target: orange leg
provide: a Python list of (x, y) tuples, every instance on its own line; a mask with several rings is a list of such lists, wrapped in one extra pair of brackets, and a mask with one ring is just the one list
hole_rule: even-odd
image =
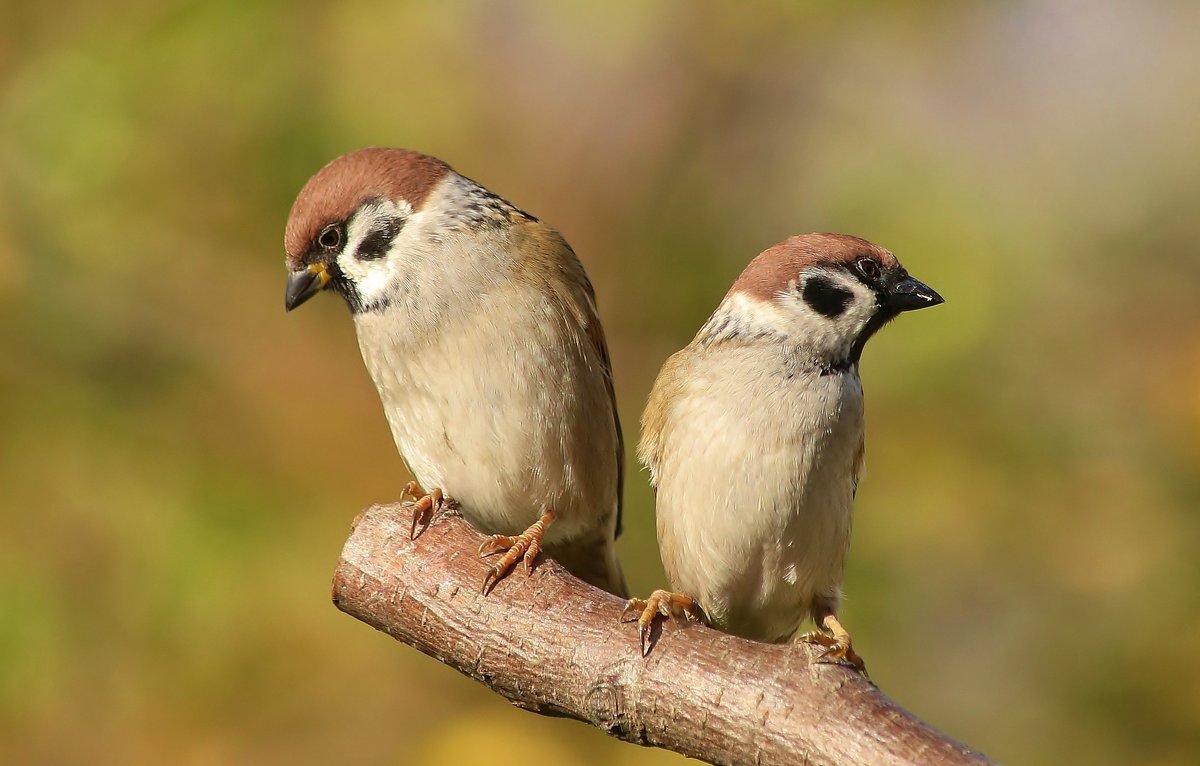
[(817, 663), (840, 664), (849, 667), (868, 677), (864, 661), (853, 649), (850, 635), (831, 610), (823, 609), (813, 616), (819, 629), (801, 636), (796, 640), (824, 647), (817, 659)]
[(659, 589), (652, 592), (647, 599), (634, 598), (629, 600), (621, 616), (622, 623), (632, 621), (631, 615), (636, 613), (643, 657), (648, 654), (647, 638), (655, 616), (660, 615), (680, 620), (704, 621), (703, 611), (691, 596)]
[(532, 573), (534, 561), (540, 552), (545, 531), (554, 519), (553, 511), (546, 511), (537, 521), (524, 532), (516, 536), (493, 534), (479, 547), (479, 556), (484, 557), (505, 551), (504, 555), (489, 571), (483, 580), (482, 593), (486, 596), (496, 584), (513, 570), (519, 560), (523, 560), (527, 576)]
[(413, 499), (412, 518), (412, 525), (410, 531), (410, 539), (415, 539), (433, 523), (437, 514), (454, 511), (454, 505), (452, 501), (445, 497), (443, 491), (438, 487), (427, 493), (422, 489), (416, 481), (409, 481), (402, 490), (400, 500), (402, 504), (408, 496)]

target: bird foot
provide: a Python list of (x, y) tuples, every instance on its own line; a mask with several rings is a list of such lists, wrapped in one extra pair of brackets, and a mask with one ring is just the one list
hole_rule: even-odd
[(512, 572), (518, 561), (523, 561), (527, 576), (533, 572), (533, 563), (540, 552), (545, 531), (554, 518), (553, 512), (547, 511), (530, 527), (524, 532), (515, 536), (493, 534), (481, 544), (478, 553), (481, 558), (503, 552), (503, 557), (487, 572), (482, 585), (482, 594), (487, 595), (498, 582)]
[(450, 515), (459, 513), (457, 503), (451, 499), (446, 497), (440, 488), (435, 488), (427, 493), (422, 489), (416, 481), (411, 481), (406, 484), (401, 493), (400, 502), (404, 503), (406, 498), (412, 498), (412, 523), (410, 531), (410, 539), (415, 540), (419, 535), (439, 521)]
[(823, 647), (815, 662), (823, 664), (836, 664), (851, 668), (869, 679), (864, 661), (853, 649), (851, 639), (848, 633), (836, 635), (820, 630), (817, 630), (801, 635), (797, 640), (801, 642)]
[(642, 656), (647, 656), (649, 648), (647, 640), (656, 615), (687, 621), (704, 622), (703, 611), (691, 596), (659, 589), (653, 591), (647, 599), (633, 598), (628, 600), (620, 618), (623, 623), (633, 621), (632, 615), (637, 614)]

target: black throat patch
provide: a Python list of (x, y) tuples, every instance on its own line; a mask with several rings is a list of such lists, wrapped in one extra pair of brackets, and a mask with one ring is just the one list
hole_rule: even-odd
[(896, 311), (879, 306), (857, 337), (851, 350), (850, 359), (851, 363), (857, 364), (861, 358), (863, 350), (867, 341), (884, 326), (898, 315)]

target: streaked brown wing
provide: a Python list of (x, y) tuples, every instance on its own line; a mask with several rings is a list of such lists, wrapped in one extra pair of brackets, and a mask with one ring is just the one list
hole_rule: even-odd
[(609, 398), (616, 435), (617, 497), (617, 514), (614, 538), (619, 537), (622, 531), (623, 498), (624, 476), (625, 471), (624, 460), (625, 456), (623, 434), (618, 414), (611, 362), (603, 329), (599, 319), (592, 286), (585, 276), (584, 284), (588, 299), (586, 309), (585, 326), (586, 334), (594, 349), (601, 364), (606, 388)]

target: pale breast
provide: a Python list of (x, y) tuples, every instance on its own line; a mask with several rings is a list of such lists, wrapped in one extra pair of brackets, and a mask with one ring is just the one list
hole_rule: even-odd
[[(709, 615), (726, 630), (761, 640), (781, 640), (796, 630), (816, 596), (837, 598), (850, 534), (852, 485), (863, 427), (862, 390), (856, 373), (823, 374), (789, 365), (777, 347), (710, 350), (695, 349), (682, 378), (688, 382), (670, 402), (658, 467), (657, 508), (660, 542), (673, 587), (698, 596)], [(729, 370), (762, 370), (748, 377), (731, 375)]]
[(522, 531), (548, 509), (557, 514), (547, 536), (548, 543), (576, 537), (614, 520), (616, 504), (616, 431), (611, 406), (598, 364), (580, 339), (570, 337), (573, 329), (552, 297), (531, 290), (518, 294), (496, 292), (477, 296), (473, 305), (439, 319), (435, 327), (414, 335), (395, 311), (360, 315), (356, 320), (364, 361), (377, 386), (398, 449), (423, 488), (439, 487), (462, 504), (464, 514), (482, 531), (511, 534)]

